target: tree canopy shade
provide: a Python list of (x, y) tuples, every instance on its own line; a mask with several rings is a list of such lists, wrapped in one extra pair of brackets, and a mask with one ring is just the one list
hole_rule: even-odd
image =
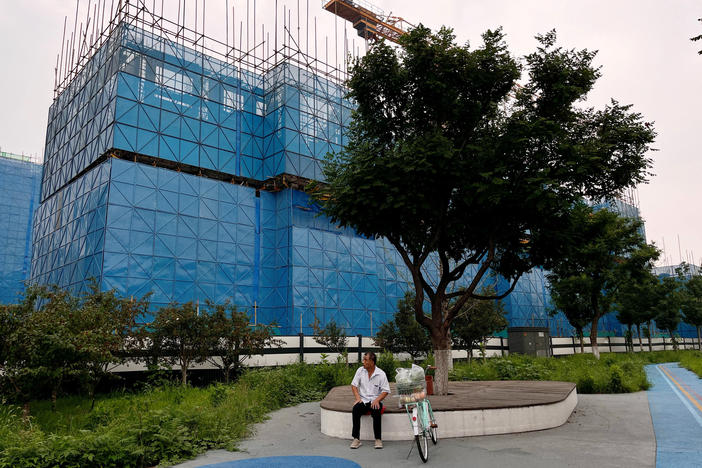
[(564, 256), (559, 260), (553, 263), (548, 277), (554, 306), (567, 312), (571, 308), (576, 308), (578, 312), (578, 325), (588, 318), (590, 322), (590, 338), (593, 354), (598, 358), (597, 334), (599, 318), (612, 311), (614, 302), (622, 286), (649, 274), (652, 263), (659, 255), (658, 249), (651, 245), (647, 245), (640, 231), (642, 221), (622, 217), (606, 209), (596, 210), (580, 202), (573, 208), (571, 226), (567, 236), (569, 240)]
[[(479, 48), (456, 44), (452, 31), (445, 27), (435, 33), (421, 25), (401, 37), (399, 50), (380, 42), (352, 67), (348, 95), (357, 103), (343, 152), (328, 157), (324, 167), (325, 183), (312, 183), (310, 190), (331, 220), (367, 236), (384, 236), (396, 248), (411, 273), (415, 291), (415, 319), (430, 331), (437, 364), (437, 394), (447, 393), (450, 324), (469, 298), (477, 296), (483, 277), (491, 270), (512, 282), (508, 290), (496, 292), (501, 298), (511, 291), (522, 274), (537, 265), (546, 265), (560, 254), (561, 232), (573, 204), (585, 196), (598, 199), (610, 197), (646, 179), (650, 161), (645, 155), (655, 135), (651, 126), (638, 114), (614, 101), (601, 111), (579, 105), (601, 74), (592, 63), (595, 53), (587, 50), (567, 50), (556, 46), (555, 32), (538, 37), (541, 45), (520, 64), (509, 52), (501, 30), (484, 32)], [(431, 283), (423, 269), (430, 256), (438, 265), (439, 279)], [(468, 269), (475, 272), (462, 290), (454, 285)], [(422, 305), (426, 299), (431, 304), (430, 315), (423, 314)], [(517, 88), (523, 67), (527, 73), (526, 83)]]

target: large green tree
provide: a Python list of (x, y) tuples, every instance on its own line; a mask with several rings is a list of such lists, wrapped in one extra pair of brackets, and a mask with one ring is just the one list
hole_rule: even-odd
[[(555, 32), (538, 37), (541, 46), (524, 58), (524, 66), (509, 53), (502, 31), (486, 31), (478, 48), (457, 44), (450, 28), (434, 32), (420, 25), (401, 38), (399, 49), (380, 42), (353, 66), (348, 84), (349, 96), (356, 105), (348, 135), (348, 142), (340, 154), (331, 155), (324, 166), (325, 183), (312, 184), (310, 190), (332, 221), (369, 237), (383, 236), (397, 249), (413, 280), (415, 296), (415, 319), (429, 330), (437, 362), (436, 392), (447, 394), (451, 323), (470, 298), (497, 299), (510, 293), (523, 273), (560, 255), (560, 231), (574, 202), (585, 196), (600, 199), (644, 181), (651, 161), (645, 156), (655, 132), (640, 115), (614, 101), (600, 111), (582, 105), (601, 72), (593, 64), (595, 52), (557, 48)], [(492, 271), (509, 280), (510, 286), (491, 297), (478, 294), (484, 277)], [(427, 261), (439, 264), (439, 274), (435, 281), (426, 273)], [(468, 270), (471, 276), (460, 290), (456, 284)], [(429, 303), (429, 316), (423, 312), (424, 301)], [(524, 68), (527, 74), (517, 87)]]
[[(642, 221), (623, 217), (606, 209), (595, 210), (584, 203), (579, 203), (573, 208), (567, 250), (562, 258), (553, 264), (548, 277), (555, 301), (577, 296), (577, 302), (586, 307), (590, 324), (590, 338), (593, 354), (599, 359), (599, 352), (597, 340), (599, 319), (604, 315), (614, 310), (613, 305), (621, 287), (626, 284), (648, 274), (654, 260), (658, 257), (658, 251), (654, 246), (646, 244), (640, 230), (642, 225)], [(569, 295), (562, 294), (567, 287)], [(569, 305), (561, 303), (566, 309)]]

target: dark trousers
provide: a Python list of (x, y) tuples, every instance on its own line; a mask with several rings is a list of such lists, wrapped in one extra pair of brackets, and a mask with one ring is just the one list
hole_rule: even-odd
[(352, 411), (353, 424), (352, 429), (352, 436), (355, 440), (360, 438), (360, 423), (361, 417), (369, 411), (373, 420), (373, 427), (375, 439), (381, 439), (381, 419), (382, 413), (381, 413), (383, 405), (381, 401), (379, 409), (372, 409), (370, 402), (366, 403), (360, 402), (355, 404)]

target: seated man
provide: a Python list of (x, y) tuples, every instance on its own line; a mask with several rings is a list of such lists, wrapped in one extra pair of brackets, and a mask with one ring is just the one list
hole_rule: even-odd
[(366, 352), (363, 357), (363, 366), (358, 369), (352, 381), (351, 386), (355, 399), (352, 414), (353, 421), (352, 432), (353, 440), (349, 448), (356, 449), (361, 446), (360, 437), (360, 417), (370, 411), (373, 421), (373, 426), (375, 441), (375, 449), (383, 449), (381, 433), (382, 400), (391, 392), (385, 372), (376, 366), (376, 355), (372, 352)]

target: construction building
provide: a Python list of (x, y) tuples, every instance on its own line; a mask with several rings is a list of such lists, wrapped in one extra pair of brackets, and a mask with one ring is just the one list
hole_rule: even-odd
[(29, 277), (32, 252), (31, 233), (34, 212), (39, 203), (39, 196), (42, 166), (32, 157), (0, 151), (0, 244), (2, 248), (0, 252), (0, 304), (16, 303), (25, 287), (25, 283)]
[[(309, 333), (315, 318), (323, 325), (333, 320), (351, 334), (371, 335), (391, 316), (411, 281), (399, 256), (387, 240), (362, 237), (350, 229), (340, 229), (319, 214), (304, 191), (307, 181), (322, 178), (321, 166), (324, 155), (342, 148), (353, 105), (344, 96), (345, 66), (332, 66), (312, 53), (303, 52), (290, 28), (291, 19), (283, 20), (282, 37), (247, 48), (232, 41), (220, 42), (148, 10), (142, 3), (119, 2), (117, 11), (93, 21), (93, 40), (76, 45), (69, 39), (60, 55), (55, 99), (49, 111), (41, 200), (35, 215), (31, 281), (84, 290), (92, 280), (129, 298), (151, 293), (152, 311), (171, 302), (222, 303), (228, 300), (248, 310), (255, 323), (277, 322), (281, 334)], [(566, 322), (547, 317), (548, 296), (543, 271), (537, 269), (524, 276), (505, 301), (511, 326), (551, 326), (553, 335), (570, 333)]]

